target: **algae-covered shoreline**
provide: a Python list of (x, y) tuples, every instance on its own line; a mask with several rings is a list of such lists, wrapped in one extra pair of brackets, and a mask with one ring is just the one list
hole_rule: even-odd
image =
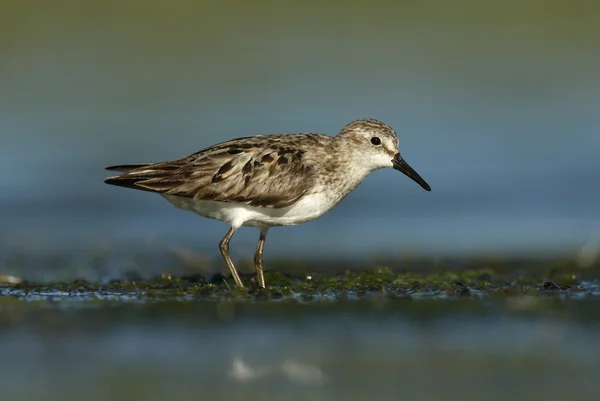
[(339, 272), (311, 271), (309, 267), (293, 267), (291, 274), (278, 271), (265, 271), (267, 289), (258, 289), (253, 274), (246, 274), (241, 277), (249, 288), (245, 289), (235, 288), (230, 278), (219, 274), (204, 276), (200, 274), (178, 275), (167, 273), (148, 279), (114, 279), (103, 282), (94, 282), (78, 279), (69, 282), (39, 283), (24, 281), (16, 283), (4, 283), (4, 287), (0, 289), (0, 295), (11, 296), (21, 300), (58, 300), (62, 299), (81, 300), (170, 300), (187, 301), (202, 300), (211, 301), (225, 299), (259, 301), (293, 299), (305, 302), (324, 300), (354, 300), (376, 296), (387, 298), (433, 299), (496, 298), (515, 296), (586, 298), (600, 296), (600, 268), (596, 265), (583, 268), (568, 260), (549, 261), (525, 261), (509, 263), (488, 262), (473, 266), (474, 262), (464, 263), (467, 267), (450, 267), (439, 264), (422, 265), (412, 270), (408, 267), (395, 269), (387, 267), (338, 270)]

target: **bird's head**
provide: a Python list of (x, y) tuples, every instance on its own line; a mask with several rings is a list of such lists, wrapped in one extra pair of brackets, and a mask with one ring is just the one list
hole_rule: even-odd
[(431, 187), (410, 166), (402, 157), (398, 150), (399, 141), (396, 132), (386, 124), (376, 119), (360, 119), (347, 124), (336, 137), (342, 142), (344, 147), (350, 147), (353, 151), (354, 157), (359, 157), (362, 164), (366, 165), (369, 169), (374, 170), (385, 168), (393, 168), (403, 173), (423, 187), (425, 190), (430, 191)]

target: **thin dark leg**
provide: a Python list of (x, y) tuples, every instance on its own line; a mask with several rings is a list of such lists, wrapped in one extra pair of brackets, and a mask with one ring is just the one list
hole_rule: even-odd
[(230, 270), (234, 280), (237, 287), (244, 288), (244, 286), (232, 261), (230, 256), (229, 249), (229, 243), (232, 237), (236, 230), (237, 229), (232, 226), (223, 239), (219, 243), (220, 250), (225, 261)]
[(259, 242), (258, 243), (254, 259), (257, 275), (258, 286), (261, 288), (265, 288), (265, 282), (263, 270), (263, 253), (264, 245), (268, 228), (263, 228), (265, 229), (261, 229)]

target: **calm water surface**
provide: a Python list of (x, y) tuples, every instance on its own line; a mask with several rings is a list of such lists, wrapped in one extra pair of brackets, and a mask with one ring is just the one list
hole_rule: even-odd
[(600, 367), (600, 330), (597, 300), (573, 301), (512, 299), (506, 302), (438, 301), (391, 301), (382, 305), (360, 300), (354, 303), (300, 305), (294, 302), (245, 304), (218, 303), (168, 304), (121, 303), (111, 306), (85, 303), (15, 304), (2, 301), (0, 337), (0, 390), (3, 400), (77, 400), (81, 399), (176, 400), (264, 399), (291, 400), (360, 400), (370, 396), (378, 399), (467, 400), (565, 400), (592, 400), (600, 389), (595, 373)]

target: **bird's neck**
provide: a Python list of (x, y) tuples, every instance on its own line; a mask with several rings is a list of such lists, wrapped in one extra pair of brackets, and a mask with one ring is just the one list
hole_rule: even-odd
[(356, 152), (348, 151), (348, 147), (344, 147), (343, 144), (336, 144), (335, 152), (328, 152), (322, 161), (331, 167), (321, 170), (326, 172), (322, 177), (322, 185), (326, 188), (327, 196), (335, 205), (356, 188), (373, 170), (369, 168), (363, 163), (361, 163), (361, 155)]

